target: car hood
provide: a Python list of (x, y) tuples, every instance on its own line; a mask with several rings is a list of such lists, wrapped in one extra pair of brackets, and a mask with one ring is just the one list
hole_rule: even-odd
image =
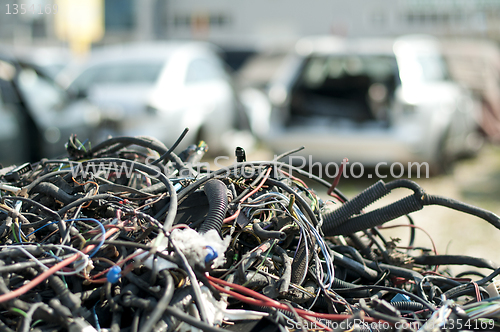
[(113, 118), (121, 119), (136, 116), (143, 113), (150, 94), (153, 89), (153, 85), (147, 84), (128, 84), (126, 85), (97, 85), (91, 88), (88, 92), (88, 98), (100, 108), (103, 116)]

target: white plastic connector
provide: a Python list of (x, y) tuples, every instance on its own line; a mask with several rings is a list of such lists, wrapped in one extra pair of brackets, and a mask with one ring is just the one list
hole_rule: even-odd
[(498, 280), (493, 279), (492, 281), (485, 289), (488, 293), (490, 298), (498, 297), (500, 295), (498, 290), (500, 289), (500, 281)]

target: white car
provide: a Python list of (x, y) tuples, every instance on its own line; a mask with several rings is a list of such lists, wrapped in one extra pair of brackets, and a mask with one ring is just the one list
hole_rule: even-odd
[(407, 36), (395, 40), (363, 39), (352, 40), (333, 37), (313, 37), (300, 40), (294, 50), (268, 85), (267, 92), (270, 102), (266, 108), (256, 101), (259, 93), (247, 89), (242, 98), (247, 105), (261, 105), (253, 108), (250, 116), (254, 131), (259, 134), (261, 139), (278, 154), (304, 145), (306, 149), (298, 153), (305, 157), (312, 156), (312, 160), (324, 162), (339, 162), (346, 156), (351, 163), (360, 162), (366, 166), (374, 166), (381, 162), (390, 163), (427, 162), (432, 170), (442, 170), (452, 160), (460, 156), (472, 155), (480, 149), (483, 139), (477, 130), (481, 114), (479, 104), (468, 90), (450, 80), (436, 40), (425, 36)]
[(201, 139), (207, 141), (211, 149), (217, 151), (229, 149), (229, 136), (239, 127), (242, 116), (230, 77), (227, 72), (215, 46), (199, 42), (163, 42), (159, 43), (141, 43), (103, 47), (92, 52), (89, 58), (82, 64), (76, 64), (69, 67), (61, 74), (59, 80), (69, 89), (85, 95), (100, 107), (104, 116), (113, 126), (108, 127), (106, 134), (119, 135), (148, 135), (158, 138), (168, 146), (172, 144), (182, 132), (185, 127), (189, 127), (190, 131), (183, 142), (183, 146)]

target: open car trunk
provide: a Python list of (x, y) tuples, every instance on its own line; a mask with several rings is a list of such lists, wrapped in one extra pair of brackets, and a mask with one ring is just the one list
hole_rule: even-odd
[(387, 55), (328, 55), (326, 56), (314, 56), (306, 60), (303, 69), (292, 90), (290, 113), (288, 125), (293, 126), (306, 124), (311, 120), (323, 119), (328, 122), (340, 120), (346, 120), (361, 124), (377, 122), (388, 125), (390, 109), (393, 99), (394, 91), (399, 82), (396, 59)]

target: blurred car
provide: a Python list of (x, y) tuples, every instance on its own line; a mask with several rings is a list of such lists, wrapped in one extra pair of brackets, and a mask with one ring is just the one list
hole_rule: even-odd
[(407, 36), (395, 40), (367, 39), (352, 40), (333, 37), (311, 37), (300, 40), (291, 55), (285, 60), (268, 87), (269, 106), (251, 110), (251, 124), (259, 123), (259, 128), (254, 128), (264, 142), (278, 154), (304, 145), (306, 149), (298, 153), (306, 157), (312, 154), (312, 160), (324, 162), (340, 162), (345, 156), (352, 162), (360, 162), (366, 166), (374, 166), (380, 162), (390, 163), (428, 162), (432, 170), (444, 169), (455, 157), (476, 154), (482, 145), (483, 140), (477, 129), (480, 118), (480, 106), (470, 91), (451, 81), (437, 41), (427, 36)]
[(100, 107), (104, 115), (111, 124), (108, 134), (115, 135), (148, 135), (156, 137), (168, 145), (173, 143), (185, 127), (189, 127), (190, 131), (184, 140), (183, 145), (192, 143), (201, 138), (209, 142), (211, 150), (223, 150), (230, 145), (234, 149), (233, 141), (228, 137), (244, 123), (244, 113), (238, 102), (231, 78), (227, 72), (215, 46), (199, 42), (166, 42), (162, 43), (145, 43), (109, 46), (93, 51), (85, 63), (71, 66), (61, 74), (61, 80), (68, 89), (87, 96)]
[(74, 99), (51, 79), (27, 63), (19, 63), (13, 56), (2, 54), (0, 58), (0, 162), (4, 165), (29, 161), (37, 161), (44, 157), (54, 157), (65, 153), (65, 144), (72, 133), (76, 135), (80, 140), (91, 139), (94, 131), (100, 122), (99, 109), (84, 99)]
[(236, 73), (236, 80), (238, 88), (240, 100), (245, 106), (248, 113), (250, 113), (249, 119), (252, 131), (256, 136), (261, 137), (266, 134), (269, 129), (269, 116), (271, 108), (266, 93), (273, 78), (277, 73), (283, 62), (286, 58), (288, 52), (283, 50), (272, 50), (261, 52), (254, 55), (249, 58)]
[(67, 47), (32, 46), (23, 45), (23, 46), (16, 45), (15, 47), (9, 47), (9, 51), (16, 59), (20, 63), (25, 63), (35, 68), (46, 76), (52, 79), (55, 79), (62, 69), (63, 69), (72, 61), (73, 57), (70, 51)]
[(453, 78), (473, 91), (481, 101), (482, 105), (482, 120), (480, 124), (482, 129), (490, 140), (497, 143), (500, 142), (500, 49), (494, 42), (483, 40), (455, 40), (442, 40), (444, 54), (450, 69), (450, 73)]

